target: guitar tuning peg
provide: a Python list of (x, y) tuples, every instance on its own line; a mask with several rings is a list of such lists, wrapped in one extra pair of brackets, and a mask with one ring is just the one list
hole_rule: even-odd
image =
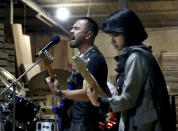
[(51, 62), (52, 62), (54, 58), (51, 54), (50, 55), (46, 49), (43, 53), (43, 54), (48, 61)]

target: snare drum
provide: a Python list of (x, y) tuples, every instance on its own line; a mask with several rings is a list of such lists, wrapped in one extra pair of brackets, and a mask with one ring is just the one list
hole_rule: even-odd
[(54, 131), (55, 121), (52, 119), (41, 119), (37, 121), (36, 124), (36, 131)]

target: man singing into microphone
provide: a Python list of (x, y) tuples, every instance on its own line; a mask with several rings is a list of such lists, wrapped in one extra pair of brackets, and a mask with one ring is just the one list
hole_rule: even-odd
[[(65, 127), (64, 131), (100, 131), (98, 124), (99, 121), (102, 121), (102, 117), (99, 113), (98, 108), (94, 107), (90, 102), (87, 95), (87, 89), (83, 87), (83, 83), (85, 82), (84, 78), (80, 74), (73, 70), (72, 74), (69, 79), (69, 83), (71, 84), (72, 88), (72, 90), (60, 90), (60, 83), (56, 80), (53, 82), (50, 81), (50, 78), (46, 78), (46, 80), (51, 91), (54, 95), (64, 97), (67, 101), (71, 100), (72, 110), (71, 120)], [(70, 47), (73, 48), (78, 48), (80, 54), (79, 55), (87, 61), (87, 67), (89, 71), (94, 77), (97, 81), (100, 86), (107, 95), (111, 95), (109, 90), (107, 86), (107, 76), (108, 72), (107, 65), (103, 56), (96, 46), (94, 44), (95, 37), (97, 36), (98, 30), (98, 26), (95, 21), (94, 21), (90, 18), (86, 17), (82, 17), (74, 23), (73, 27), (70, 32), (71, 33), (71, 37)], [(65, 102), (64, 105), (65, 107)]]

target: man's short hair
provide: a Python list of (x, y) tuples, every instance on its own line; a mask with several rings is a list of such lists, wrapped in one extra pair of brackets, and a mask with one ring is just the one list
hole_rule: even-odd
[(81, 20), (87, 20), (87, 28), (92, 31), (93, 35), (93, 39), (94, 38), (97, 36), (99, 28), (96, 22), (92, 19), (88, 17), (82, 17), (78, 19)]

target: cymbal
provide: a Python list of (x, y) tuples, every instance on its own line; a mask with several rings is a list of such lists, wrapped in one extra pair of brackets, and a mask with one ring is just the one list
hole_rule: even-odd
[[(13, 76), (13, 75), (6, 70), (4, 68), (0, 67), (0, 79), (2, 82), (6, 87), (7, 89), (11, 84), (12, 83), (17, 79)], [(25, 96), (24, 88), (20, 82), (18, 82), (20, 81), (16, 82), (17, 88), (16, 89), (16, 93), (20, 94)], [(10, 91), (12, 92), (13, 91), (13, 87), (10, 87)]]
[[(48, 78), (49, 76), (49, 75), (47, 71), (42, 71), (44, 72), (41, 72), (37, 74), (30, 79), (28, 83), (29, 93), (30, 96), (36, 96), (40, 95), (42, 96), (46, 95), (50, 95), (51, 93), (49, 88), (45, 80), (47, 76)], [(61, 88), (63, 89), (67, 89), (67, 80), (71, 73), (69, 71), (61, 69), (54, 69), (53, 72), (56, 76), (56, 78), (59, 82)]]

